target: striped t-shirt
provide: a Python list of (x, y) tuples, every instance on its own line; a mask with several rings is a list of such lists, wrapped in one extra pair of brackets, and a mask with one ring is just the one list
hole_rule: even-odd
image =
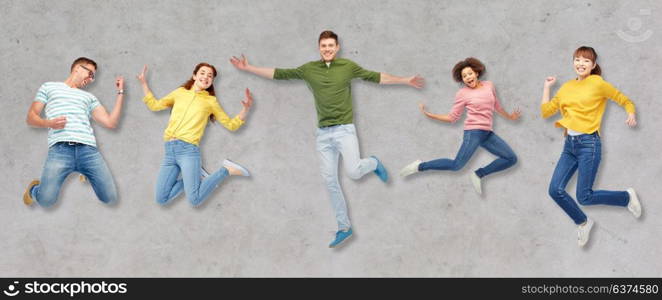
[(51, 119), (62, 116), (66, 116), (66, 126), (62, 129), (49, 129), (48, 142), (49, 147), (59, 142), (76, 142), (85, 144), (96, 147), (96, 142), (93, 130), (90, 123), (90, 117), (93, 110), (100, 104), (97, 98), (90, 93), (77, 88), (71, 88), (63, 82), (46, 82), (38, 90), (35, 100), (45, 104), (45, 113), (46, 119)]

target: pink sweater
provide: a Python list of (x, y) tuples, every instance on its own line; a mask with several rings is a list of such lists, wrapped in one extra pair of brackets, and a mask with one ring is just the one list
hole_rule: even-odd
[(492, 131), (493, 115), (493, 111), (501, 109), (501, 106), (497, 97), (494, 86), (491, 81), (480, 81), (481, 86), (474, 89), (465, 86), (456, 93), (455, 102), (449, 114), (450, 119), (454, 124), (461, 116), (466, 106), (467, 112), (467, 117), (464, 124), (464, 130), (478, 129)]

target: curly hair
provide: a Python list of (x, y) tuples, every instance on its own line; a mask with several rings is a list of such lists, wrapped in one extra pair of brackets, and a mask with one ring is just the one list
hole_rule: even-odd
[(459, 62), (453, 67), (452, 72), (452, 76), (455, 81), (459, 82), (463, 82), (462, 77), (462, 70), (467, 67), (469, 67), (478, 74), (478, 77), (482, 76), (486, 69), (483, 63), (479, 60), (473, 57), (469, 57)]

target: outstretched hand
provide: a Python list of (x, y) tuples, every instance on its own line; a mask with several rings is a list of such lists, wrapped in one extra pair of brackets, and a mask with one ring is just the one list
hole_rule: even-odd
[(137, 79), (142, 83), (146, 83), (146, 77), (147, 69), (147, 65), (144, 65), (144, 66), (141, 73), (137, 75)]
[(413, 76), (408, 79), (408, 85), (419, 89), (423, 87), (424, 85), (424, 78), (419, 75), (415, 75), (417, 76)]
[(419, 106), (419, 110), (423, 113), (425, 114), (427, 111), (425, 109), (425, 105), (423, 103), (419, 103), (418, 106)]
[(246, 70), (248, 67), (248, 62), (246, 57), (242, 54), (240, 59), (234, 56), (230, 59), (231, 64), (238, 69), (242, 70)]
[(512, 120), (516, 120), (520, 118), (521, 114), (521, 111), (519, 107), (518, 107), (510, 114), (508, 114), (508, 119)]
[(242, 104), (244, 108), (248, 110), (251, 107), (253, 103), (253, 99), (249, 89), (247, 87), (245, 90), (245, 99), (241, 101)]

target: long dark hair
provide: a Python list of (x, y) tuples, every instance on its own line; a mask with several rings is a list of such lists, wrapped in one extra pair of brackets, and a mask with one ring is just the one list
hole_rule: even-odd
[[(215, 93), (213, 83), (213, 79), (215, 79), (217, 75), (217, 71), (215, 67), (212, 65), (204, 62), (197, 64), (193, 72), (193, 75), (196, 75), (200, 68), (203, 67), (207, 67), (211, 68), (213, 72), (213, 76), (212, 83), (206, 90), (210, 95), (215, 96)], [(183, 87), (188, 90), (192, 87), (195, 81), (193, 78), (189, 78), (185, 83), (180, 86)]]
[(589, 59), (595, 63), (595, 68), (592, 69), (590, 74), (593, 75), (600, 75), (602, 74), (600, 66), (597, 63), (598, 55), (594, 48), (586, 46), (582, 46), (578, 48), (574, 52), (573, 56), (573, 60), (576, 57), (583, 57)]
[[(213, 80), (215, 79), (217, 75), (217, 71), (215, 67), (212, 65), (204, 62), (197, 64), (193, 72), (193, 75), (196, 75), (200, 68), (203, 67), (208, 67), (212, 69), (213, 73), (212, 83), (206, 90), (211, 96), (215, 96), (215, 92), (213, 84)], [(180, 86), (188, 90), (191, 89), (195, 81), (193, 78), (189, 78), (185, 83)], [(213, 115), (210, 115), (209, 119), (212, 122), (216, 121)]]

